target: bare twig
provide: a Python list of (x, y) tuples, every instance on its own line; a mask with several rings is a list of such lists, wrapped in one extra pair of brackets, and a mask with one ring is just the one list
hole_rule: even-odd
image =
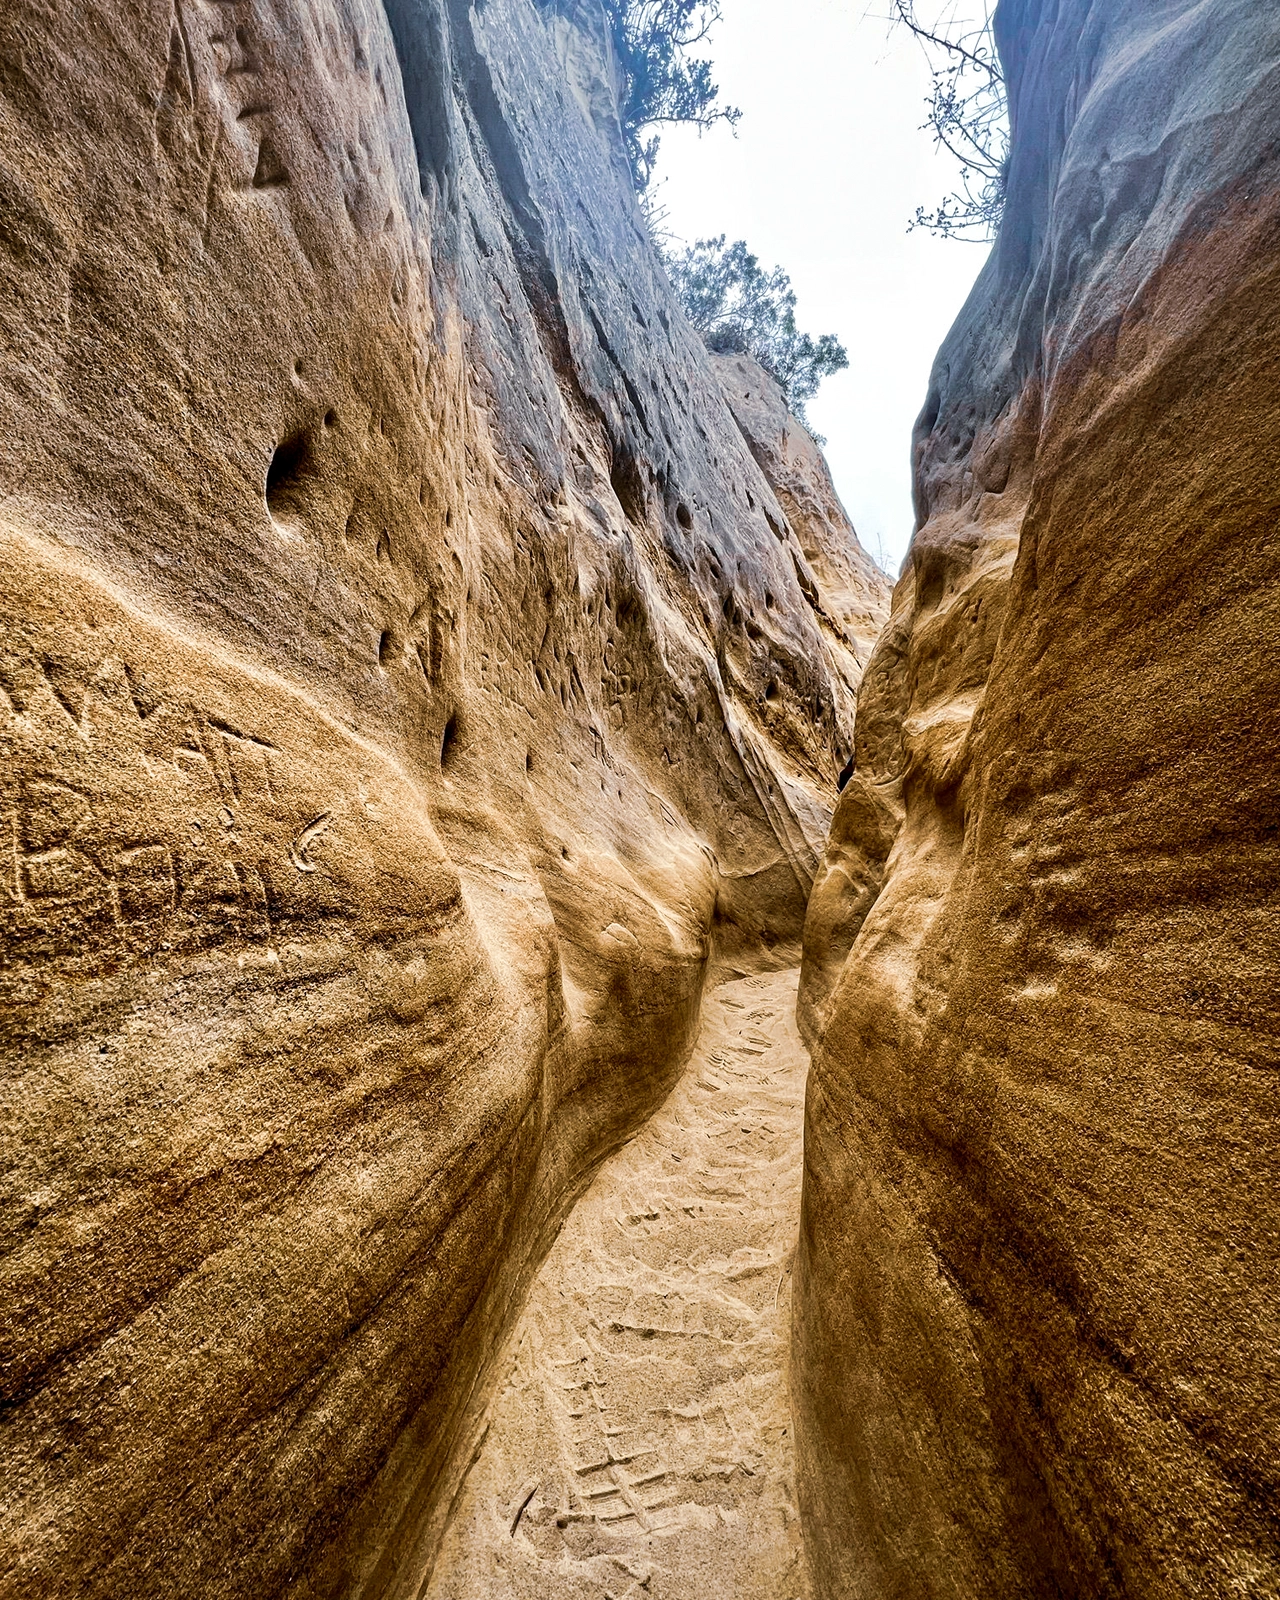
[(924, 227), (941, 236), (990, 242), (999, 224), (1004, 208), (1008, 147), (1007, 102), (1001, 65), (992, 30), (990, 0), (983, 0), (983, 19), (977, 27), (955, 22), (953, 11), (947, 20), (929, 24), (921, 21), (917, 8), (921, 0), (891, 0), (890, 23), (905, 26), (920, 43), (933, 74), (925, 128), (933, 133), (935, 142), (955, 159), (960, 169), (960, 186), (931, 213), (919, 206), (909, 228)]

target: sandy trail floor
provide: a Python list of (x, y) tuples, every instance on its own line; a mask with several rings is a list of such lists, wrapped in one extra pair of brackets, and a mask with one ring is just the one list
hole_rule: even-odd
[(487, 1434), (460, 1496), (427, 1596), (434, 1600), (802, 1600), (807, 1593), (793, 1487), (792, 1436), (786, 1371), (792, 1258), (798, 1228), (804, 1085), (808, 1062), (793, 1019), (797, 974), (793, 970), (725, 983), (708, 994), (698, 1047), (678, 1086), (637, 1138), (607, 1162), (573, 1212), (539, 1273), (516, 1335), (513, 1371), (493, 1405)]

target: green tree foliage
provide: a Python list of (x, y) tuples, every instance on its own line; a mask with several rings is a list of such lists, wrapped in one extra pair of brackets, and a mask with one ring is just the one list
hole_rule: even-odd
[(924, 227), (940, 236), (988, 243), (993, 239), (1004, 210), (1008, 153), (1008, 110), (1004, 78), (992, 30), (992, 3), (984, 0), (982, 23), (975, 25), (959, 22), (953, 9), (932, 25), (921, 20), (917, 0), (891, 0), (891, 20), (908, 28), (923, 47), (932, 75), (925, 129), (933, 133), (935, 144), (945, 148), (960, 165), (960, 185), (932, 213), (919, 206), (910, 228)]
[(603, 0), (622, 81), (619, 112), (628, 158), (638, 193), (643, 197), (651, 182), (659, 146), (659, 136), (649, 131), (661, 124), (688, 123), (704, 130), (722, 121), (734, 127), (742, 114), (736, 108), (717, 106), (719, 89), (712, 79), (710, 61), (689, 54), (704, 41), (721, 14), (719, 0)]
[[(651, 130), (662, 124), (683, 123), (705, 129), (723, 121), (733, 128), (742, 114), (734, 107), (720, 107), (710, 61), (693, 54), (721, 16), (720, 0), (602, 0), (620, 73), (619, 114), (633, 178), (656, 242), (662, 250), (661, 218), (650, 192), (660, 139)], [(689, 317), (712, 351), (749, 353), (780, 382), (791, 410), (804, 422), (806, 402), (813, 397), (823, 377), (848, 366), (847, 353), (832, 334), (815, 338), (798, 330), (794, 315), (796, 300), (788, 275), (776, 268), (766, 273), (740, 240), (729, 246), (723, 236), (677, 251), (663, 250), (670, 277)]]
[(787, 274), (778, 268), (766, 272), (741, 240), (727, 246), (724, 234), (667, 255), (667, 267), (674, 287), (689, 318), (711, 351), (749, 354), (781, 384), (790, 410), (804, 423), (806, 402), (814, 396), (823, 378), (850, 365), (846, 351), (831, 333), (815, 338), (798, 330), (795, 319), (796, 297)]

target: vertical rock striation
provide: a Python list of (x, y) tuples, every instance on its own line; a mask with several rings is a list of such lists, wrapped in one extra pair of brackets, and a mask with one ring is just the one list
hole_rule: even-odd
[(806, 932), (801, 1018), (817, 1044), (808, 1105), (797, 1345), (802, 1506), (818, 1591), (829, 1597), (1273, 1597), (1280, 1592), (1280, 1209), (1277, 1052), (1280, 696), (1276, 652), (1280, 570), (1280, 12), (1249, 0), (1003, 0), (996, 19), (1014, 119), (1007, 213), (995, 248), (938, 359), (915, 441), (918, 529), (887, 628), (860, 688), (856, 772), (837, 809)]
[(100, 0), (75, 8), (12, 0), (0, 18), (0, 1018), (5, 1084), (0, 1588), (8, 1596), (382, 1596), (427, 1561), (511, 1310), (561, 1208), (670, 1083), (691, 1043), (712, 952), (758, 963), (798, 939), (858, 675), (783, 506), (753, 458), (649, 245), (628, 187), (599, 6), (486, 0)]
[[(801, 550), (791, 552), (796, 576), (819, 621), (831, 674), (848, 688), (848, 703), (854, 705), (862, 670), (887, 620), (886, 578), (860, 545), (836, 490), (826, 460), (812, 436), (789, 411), (780, 384), (748, 355), (720, 353), (711, 359), (717, 378), (752, 454), (775, 493)], [(852, 750), (853, 726), (839, 724), (843, 750)], [(766, 592), (766, 608), (776, 610), (779, 601)]]

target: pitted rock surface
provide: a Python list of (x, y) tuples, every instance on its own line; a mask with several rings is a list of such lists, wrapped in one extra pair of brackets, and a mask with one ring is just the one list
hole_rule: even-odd
[(0, 1012), (4, 1075), (0, 1588), (8, 1597), (370, 1597), (393, 1594), (437, 1539), (529, 1274), (594, 1165), (662, 1101), (693, 1044), (710, 963), (773, 965), (797, 942), (851, 727), (854, 660), (842, 662), (796, 532), (745, 440), (649, 243), (624, 164), (600, 6), (501, 0), (105, 0), (78, 8), (15, 0), (0, 13)]
[(810, 902), (799, 1006), (812, 1057), (796, 1314), (799, 1481), (814, 1587), (829, 1600), (987, 1600), (993, 1596), (1159, 1600), (1280, 1594), (1279, 1131), (1280, 997), (1280, 680), (1280, 406), (1280, 11), (1245, 0), (1002, 0), (996, 20), (1014, 120), (1006, 212), (997, 243), (938, 358), (914, 443), (919, 529), (859, 696), (855, 760)]

